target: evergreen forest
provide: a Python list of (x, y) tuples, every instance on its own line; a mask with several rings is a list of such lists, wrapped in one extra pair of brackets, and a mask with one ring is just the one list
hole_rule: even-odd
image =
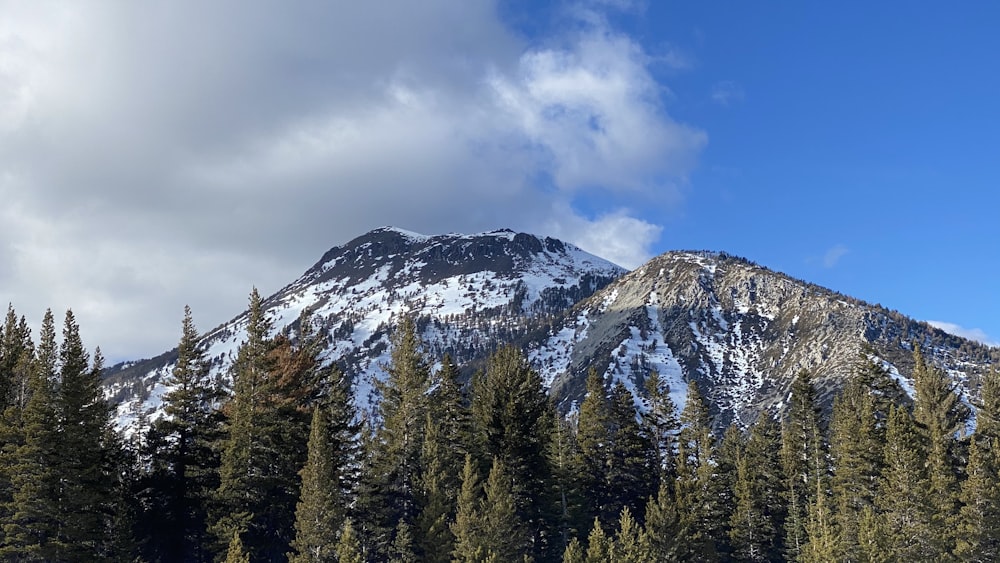
[(117, 428), (101, 387), (102, 353), (85, 349), (74, 315), (67, 311), (59, 339), (53, 313), (47, 312), (36, 337), (11, 307), (0, 330), (0, 560), (9, 561), (93, 562), (489, 562), (806, 561), (1000, 561), (1000, 374), (984, 375), (974, 420), (947, 375), (923, 359), (916, 347), (912, 394), (907, 395), (881, 366), (862, 356), (831, 407), (820, 405), (810, 372), (797, 375), (781, 416), (762, 416), (748, 427), (715, 428), (701, 390), (691, 381), (685, 405), (675, 405), (658, 373), (646, 373), (641, 406), (626, 384), (589, 372), (586, 398), (568, 414), (557, 411), (540, 378), (517, 347), (502, 347), (469, 379), (449, 357), (427, 358), (413, 321), (404, 318), (396, 330), (375, 413), (355, 412), (351, 376), (319, 358), (322, 339), (305, 316), (295, 337), (273, 333), (255, 290), (251, 295), (246, 335), (227, 378), (211, 375), (190, 310), (185, 310), (177, 355), (160, 416), (126, 438)]

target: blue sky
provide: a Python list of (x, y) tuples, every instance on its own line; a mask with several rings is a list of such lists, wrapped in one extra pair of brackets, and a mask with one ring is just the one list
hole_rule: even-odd
[[(798, 277), (904, 312), (918, 319), (943, 321), (985, 331), (988, 340), (1000, 340), (1000, 312), (997, 307), (1000, 176), (1000, 77), (995, 56), (1000, 52), (1000, 7), (992, 3), (871, 2), (787, 3), (769, 9), (759, 2), (653, 2), (612, 16), (616, 25), (642, 44), (653, 56), (674, 53), (687, 63), (680, 68), (652, 64), (657, 80), (668, 90), (664, 106), (673, 118), (703, 130), (709, 139), (684, 187), (682, 203), (671, 206), (632, 204), (639, 217), (664, 227), (653, 252), (679, 248), (725, 250)], [(577, 205), (592, 212), (606, 203), (580, 200)]]
[(314, 0), (283, 4), (262, 0), (181, 0), (118, 4), (63, 0), (0, 2), (0, 298), (37, 323), (46, 308), (74, 310), (88, 345), (100, 344), (111, 361), (153, 355), (175, 344), (184, 303), (192, 306), (198, 325), (205, 330), (236, 315), (254, 285), (267, 295), (295, 279), (329, 248), (378, 226), (393, 225), (422, 233), (475, 232), (504, 227), (560, 237), (630, 268), (668, 249), (722, 250), (917, 318), (954, 324), (957, 332), (978, 329), (985, 340), (1000, 340), (995, 294), (998, 179), (1000, 79), (996, 70), (998, 8), (987, 2), (781, 3), (596, 0), (384, 0), (378, 3)]

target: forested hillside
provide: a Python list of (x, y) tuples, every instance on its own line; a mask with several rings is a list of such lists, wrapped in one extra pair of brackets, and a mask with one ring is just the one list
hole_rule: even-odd
[(295, 334), (274, 336), (256, 291), (251, 295), (246, 331), (227, 380), (213, 376), (189, 310), (184, 317), (176, 361), (163, 396), (165, 415), (128, 441), (120, 437), (99, 386), (102, 363), (99, 349), (88, 355), (72, 312), (66, 313), (61, 340), (48, 313), (36, 338), (11, 308), (0, 341), (0, 398), (3, 402), (0, 457), (1, 554), (10, 561), (629, 561), (988, 561), (1000, 558), (1000, 376), (993, 370), (983, 377), (973, 434), (965, 431), (970, 414), (947, 375), (914, 351), (913, 389), (908, 395), (880, 364), (860, 355), (827, 416), (820, 406), (814, 381), (823, 376), (823, 366), (796, 375), (782, 417), (761, 416), (747, 427), (715, 428), (698, 382), (688, 383), (685, 405), (672, 404), (670, 390), (655, 371), (647, 373), (639, 404), (624, 383), (590, 370), (583, 399), (569, 417), (559, 415), (541, 378), (518, 348), (501, 347), (468, 382), (450, 357), (431, 358), (408, 317), (393, 332), (385, 377), (379, 380), (377, 410), (364, 416), (356, 412), (349, 377), (318, 359), (322, 338), (306, 315)]

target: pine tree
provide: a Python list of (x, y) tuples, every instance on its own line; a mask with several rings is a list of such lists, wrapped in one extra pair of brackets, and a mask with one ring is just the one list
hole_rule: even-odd
[(787, 511), (784, 539), (785, 554), (788, 559), (798, 558), (803, 552), (807, 539), (806, 527), (809, 507), (813, 502), (817, 486), (816, 481), (827, 472), (825, 445), (820, 429), (820, 415), (810, 374), (806, 371), (801, 371), (792, 383), (790, 405), (782, 429), (781, 465), (783, 469)]
[(650, 546), (652, 560), (659, 561), (676, 561), (680, 560), (677, 550), (678, 545), (676, 539), (680, 529), (680, 518), (670, 488), (667, 483), (661, 483), (657, 496), (648, 500), (645, 513), (645, 526), (647, 538)]
[(567, 546), (563, 556), (563, 563), (585, 563), (586, 553), (581, 544), (578, 538), (574, 537)]
[(340, 472), (329, 440), (330, 434), (326, 411), (318, 407), (314, 409), (308, 445), (307, 462), (301, 473), (302, 485), (296, 510), (295, 530), (296, 534), (292, 546), (294, 552), (289, 554), (289, 563), (323, 562), (330, 559), (336, 547), (338, 533), (344, 522), (347, 506), (346, 499), (341, 498), (338, 477)]
[(675, 501), (680, 524), (676, 539), (675, 558), (684, 561), (718, 561), (716, 545), (722, 534), (720, 527), (724, 518), (719, 507), (720, 484), (715, 474), (713, 459), (714, 447), (708, 409), (694, 380), (689, 383), (687, 401), (680, 418), (681, 428), (678, 438), (677, 477), (675, 484)]
[(447, 471), (447, 481), (444, 486), (453, 502), (459, 487), (459, 473), (465, 454), (470, 451), (472, 439), (471, 418), (468, 398), (460, 381), (460, 372), (449, 354), (445, 354), (440, 367), (434, 375), (434, 385), (429, 395), (430, 411), (431, 415), (440, 426), (439, 439), (442, 450), (442, 465)]
[(649, 496), (654, 493), (659, 474), (656, 465), (657, 453), (652, 444), (642, 432), (637, 420), (637, 414), (632, 393), (619, 380), (612, 389), (609, 408), (609, 431), (608, 456), (606, 478), (606, 489), (614, 492), (609, 499), (608, 507), (617, 515), (621, 514), (623, 508), (629, 508), (630, 512), (642, 509)]
[(642, 527), (632, 515), (630, 510), (627, 506), (622, 509), (618, 524), (618, 529), (612, 549), (611, 561), (618, 563), (645, 563), (652, 560), (652, 555), (646, 534)]
[(397, 525), (393, 537), (393, 541), (388, 554), (388, 560), (392, 563), (417, 563), (419, 559), (416, 552), (416, 542), (410, 525), (405, 520), (400, 520)]
[(392, 546), (399, 522), (405, 521), (412, 531), (420, 508), (421, 453), (428, 410), (428, 393), (431, 387), (431, 372), (421, 349), (421, 343), (412, 319), (404, 317), (393, 335), (390, 362), (386, 367), (387, 377), (384, 381), (377, 381), (376, 386), (382, 398), (373, 422), (382, 423), (373, 427), (372, 438), (366, 443), (365, 460), (356, 514), (363, 530), (364, 544), (378, 554), (387, 555)]
[(642, 425), (643, 431), (654, 448), (658, 462), (659, 476), (659, 481), (670, 482), (675, 478), (675, 467), (674, 452), (675, 434), (679, 427), (677, 416), (677, 408), (670, 396), (670, 390), (656, 371), (651, 371), (645, 382), (646, 395), (649, 404), (647, 410), (642, 413)]
[(59, 535), (59, 557), (76, 560), (97, 559), (106, 554), (108, 547), (108, 514), (114, 495), (115, 477), (106, 473), (108, 457), (114, 455), (107, 441), (110, 424), (110, 411), (100, 386), (100, 378), (103, 367), (99, 351), (95, 353), (94, 365), (89, 364), (89, 354), (85, 351), (79, 333), (79, 329), (72, 311), (67, 311), (63, 331), (63, 340), (59, 350), (60, 382), (56, 398), (56, 416), (60, 430), (55, 440), (60, 454), (55, 467), (59, 480), (59, 509), (62, 514), (62, 525)]
[(522, 559), (528, 555), (529, 544), (527, 535), (516, 513), (515, 498), (513, 494), (512, 476), (508, 474), (502, 460), (495, 458), (484, 488), (485, 496), (480, 510), (482, 521), (482, 533), (487, 553), (493, 554), (501, 561), (514, 561)]
[(830, 455), (836, 470), (831, 479), (831, 503), (834, 510), (834, 523), (837, 534), (837, 556), (847, 560), (858, 561), (861, 556), (861, 546), (858, 539), (860, 518), (864, 509), (873, 505), (883, 464), (882, 439), (879, 432), (875, 390), (867, 386), (864, 380), (856, 375), (847, 384), (839, 396), (834, 401), (830, 426)]
[(573, 430), (573, 422), (553, 410), (552, 433), (549, 451), (549, 463), (552, 468), (557, 506), (559, 534), (561, 545), (567, 548), (573, 539), (578, 539), (580, 535), (586, 531), (588, 525), (587, 508), (589, 500), (585, 497), (582, 486), (586, 479), (586, 473), (576, 437)]
[(949, 381), (943, 371), (927, 363), (920, 352), (919, 348), (915, 347), (914, 355), (915, 365), (913, 374), (915, 394), (913, 417), (928, 447), (927, 458), (929, 485), (934, 508), (932, 515), (932, 531), (935, 535), (934, 540), (943, 552), (950, 552), (954, 547), (955, 539), (953, 534), (959, 509), (958, 460), (956, 434), (963, 429), (969, 412), (955, 392), (955, 384)]
[(834, 524), (828, 485), (828, 478), (823, 475), (815, 481), (816, 490), (810, 502), (806, 524), (807, 542), (800, 557), (801, 561), (813, 563), (823, 563), (838, 560), (838, 540)]
[[(34, 351), (34, 346), (24, 317), (18, 319), (12, 306), (9, 306), (7, 316), (0, 330), (0, 522), (8, 522), (13, 514), (13, 473), (17, 458), (17, 449), (24, 444), (23, 413), (29, 397), (28, 388)], [(2, 543), (2, 528), (0, 528), (0, 546)]]
[(486, 556), (486, 551), (483, 545), (483, 520), (480, 509), (482, 489), (478, 472), (471, 456), (467, 454), (463, 470), (461, 490), (457, 502), (456, 517), (450, 528), (455, 538), (453, 557), (454, 562), (471, 563), (483, 561)]
[(611, 561), (613, 545), (612, 539), (607, 536), (602, 527), (598, 518), (595, 517), (591, 531), (588, 537), (588, 546), (585, 561), (587, 563), (605, 563)]
[(729, 536), (734, 559), (741, 561), (772, 561), (780, 559), (778, 551), (778, 535), (783, 507), (780, 502), (781, 480), (778, 452), (780, 442), (776, 426), (770, 418), (762, 415), (751, 429), (750, 434), (736, 460), (736, 479), (733, 487), (734, 507), (729, 520), (730, 527)]
[(498, 458), (509, 473), (518, 516), (530, 534), (533, 557), (540, 560), (558, 557), (562, 550), (558, 538), (558, 515), (553, 508), (558, 505), (552, 498), (552, 471), (547, 454), (551, 435), (552, 407), (538, 374), (530, 366), (520, 351), (512, 347), (504, 347), (490, 358), (486, 373), (477, 386), (473, 399), (473, 420), (479, 448), (486, 456)]
[(451, 467), (446, 466), (441, 437), (441, 425), (428, 412), (425, 425), (425, 434), (420, 463), (422, 470), (418, 484), (418, 497), (420, 509), (416, 520), (418, 532), (418, 542), (423, 561), (444, 563), (450, 561), (454, 540), (448, 525), (453, 504), (449, 489), (450, 483)]
[(608, 475), (610, 432), (610, 407), (606, 394), (603, 377), (593, 367), (589, 370), (586, 385), (586, 395), (579, 408), (576, 433), (579, 446), (580, 464), (583, 470), (581, 486), (584, 497), (591, 507), (587, 517), (601, 517), (605, 519), (618, 513), (611, 511), (610, 504), (611, 492), (608, 488)]
[(189, 307), (185, 306), (177, 358), (174, 369), (165, 383), (170, 390), (163, 396), (165, 417), (154, 422), (150, 430), (150, 471), (144, 478), (144, 501), (150, 508), (146, 517), (148, 549), (164, 558), (200, 562), (210, 560), (208, 525), (208, 506), (212, 493), (218, 486), (218, 455), (212, 446), (220, 439), (220, 421), (215, 407), (221, 399), (220, 391), (209, 378), (209, 365), (198, 345), (199, 336)]
[(259, 427), (259, 418), (263, 409), (263, 389), (266, 382), (268, 341), (270, 326), (264, 316), (260, 297), (255, 287), (250, 295), (250, 304), (246, 329), (247, 339), (239, 347), (236, 360), (231, 369), (233, 388), (233, 396), (228, 405), (228, 434), (221, 458), (220, 485), (216, 495), (216, 505), (220, 515), (213, 527), (213, 531), (219, 540), (229, 542), (230, 548), (235, 537), (248, 527), (256, 509), (261, 488), (260, 448), (262, 431)]
[(336, 557), (338, 563), (365, 563), (365, 560), (360, 543), (355, 533), (351, 519), (347, 518), (344, 522), (336, 548)]
[(969, 477), (962, 483), (961, 493), (963, 505), (960, 510), (955, 554), (963, 561), (993, 561), (1000, 560), (1000, 476), (993, 461), (1000, 445), (996, 438), (980, 447), (980, 440), (974, 435), (970, 443), (966, 473)]
[(237, 530), (233, 535), (228, 547), (226, 556), (225, 563), (250, 563), (251, 559), (250, 554), (246, 552), (239, 532)]
[(976, 429), (969, 442), (968, 459), (966, 470), (967, 479), (961, 484), (961, 507), (956, 529), (957, 541), (955, 553), (960, 559), (970, 561), (988, 561), (1000, 559), (1000, 459), (1000, 380), (1000, 375), (995, 368), (983, 376), (976, 418)]
[(459, 371), (447, 353), (442, 360), (441, 368), (435, 373), (426, 418), (420, 462), (421, 473), (418, 482), (418, 498), (417, 535), (422, 557), (427, 561), (450, 561), (454, 540), (448, 524), (452, 519), (460, 485), (459, 472), (464, 455), (470, 451), (471, 427), (469, 410), (459, 380)]
[(979, 402), (977, 406), (975, 435), (980, 439), (1000, 439), (1000, 373), (994, 366), (982, 377)]
[(300, 486), (299, 471), (305, 462), (309, 420), (308, 399), (317, 393), (307, 383), (317, 369), (314, 349), (304, 344), (297, 346), (285, 337), (269, 338), (271, 327), (264, 315), (260, 296), (255, 289), (251, 294), (246, 330), (247, 338), (241, 345), (232, 368), (233, 396), (227, 407), (229, 426), (221, 459), (220, 485), (216, 493), (216, 519), (212, 530), (220, 541), (241, 529), (246, 549), (252, 559), (280, 559), (289, 551), (294, 535), (295, 507)]
[(936, 536), (932, 521), (934, 508), (926, 463), (926, 446), (922, 437), (915, 427), (912, 417), (906, 409), (892, 407), (890, 413), (885, 452), (885, 467), (875, 503), (880, 514), (876, 531), (884, 543), (877, 551), (895, 561), (940, 561), (945, 554)]
[(61, 454), (57, 440), (58, 428), (56, 424), (56, 385), (58, 356), (54, 318), (51, 311), (47, 309), (41, 326), (39, 343), (29, 379), (29, 398), (22, 415), (24, 440), (17, 448), (13, 459), (11, 517), (3, 523), (5, 543), (0, 552), (0, 556), (8, 559), (24, 561), (52, 561), (58, 559), (58, 532), (62, 524), (62, 515), (59, 504), (59, 476), (56, 466)]

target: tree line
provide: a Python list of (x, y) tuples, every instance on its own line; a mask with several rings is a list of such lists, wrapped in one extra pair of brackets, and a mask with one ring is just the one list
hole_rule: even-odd
[(10, 308), (0, 333), (0, 556), (7, 561), (448, 562), (564, 561), (568, 563), (671, 561), (1000, 561), (1000, 375), (984, 375), (972, 434), (966, 431), (971, 413), (956, 393), (954, 383), (916, 351), (912, 398), (881, 367), (863, 355), (825, 416), (808, 371), (794, 378), (782, 416), (762, 415), (749, 429), (731, 425), (721, 436), (714, 434), (708, 405), (693, 381), (680, 413), (655, 371), (646, 376), (639, 409), (632, 389), (590, 370), (585, 399), (568, 415), (556, 411), (540, 377), (517, 348), (503, 347), (467, 382), (451, 358), (429, 359), (412, 320), (404, 319), (395, 331), (375, 413), (355, 412), (351, 378), (320, 358), (322, 339), (305, 316), (295, 337), (273, 333), (256, 290), (251, 295), (245, 337), (226, 381), (212, 375), (189, 309), (185, 310), (176, 364), (166, 382), (161, 416), (130, 440), (119, 434), (100, 386), (102, 355), (85, 351), (73, 313), (68, 311), (58, 343), (53, 315), (47, 311), (35, 342), (24, 318)]

